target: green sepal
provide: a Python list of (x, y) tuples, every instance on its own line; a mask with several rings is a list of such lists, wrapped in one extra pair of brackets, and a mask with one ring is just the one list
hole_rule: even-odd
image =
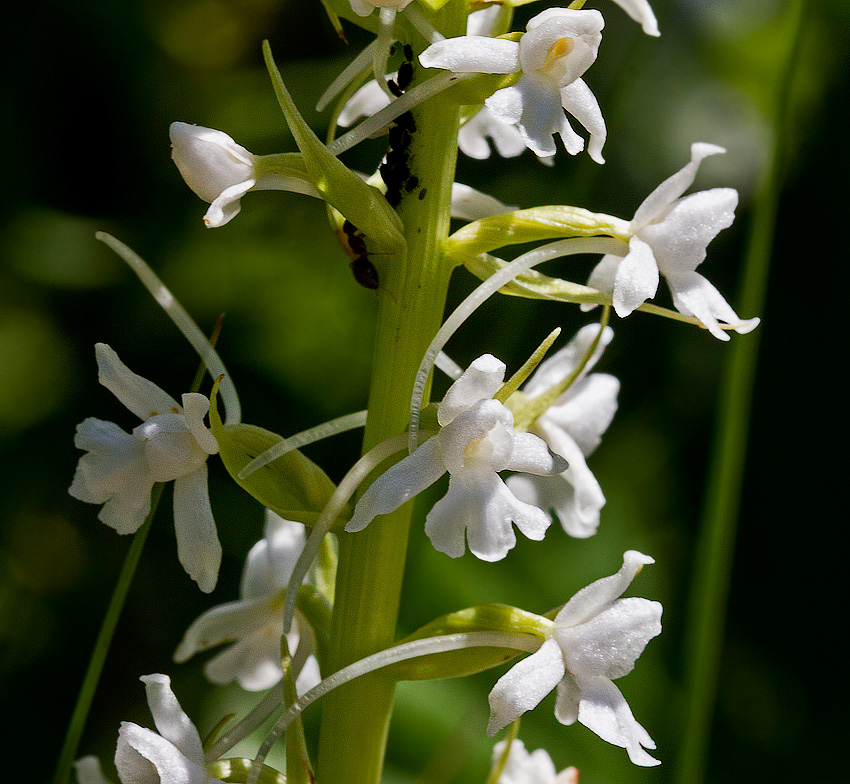
[[(246, 784), (253, 760), (248, 758), (228, 758), (209, 763), (206, 767), (207, 773), (213, 778), (229, 784)], [(286, 784), (286, 778), (284, 774), (268, 766), (263, 764), (256, 784)]]
[[(247, 492), (264, 506), (272, 510), (285, 519), (300, 522), (309, 526), (313, 526), (335, 490), (335, 485), (320, 467), (297, 450), (292, 450), (242, 479), (238, 476), (248, 463), (284, 439), (279, 435), (259, 427), (245, 424), (223, 425), (216, 405), (218, 381), (213, 386), (209, 416), (210, 428), (218, 443), (223, 464), (234, 480)], [(352, 510), (346, 506), (344, 513), (349, 518)], [(342, 529), (343, 521), (336, 521), (336, 529)]]
[(316, 635), (316, 655), (321, 667), (327, 666), (328, 659), (328, 648), (330, 641), (330, 636), (332, 605), (328, 600), (311, 585), (301, 585), (296, 602), (296, 607), (304, 616)]
[(609, 215), (593, 213), (587, 210), (569, 206), (555, 205), (518, 210), (491, 216), (468, 224), (452, 234), (445, 242), (444, 246), (447, 254), (458, 259), (490, 252), (509, 245), (578, 237), (611, 236), (629, 243), (628, 222)]
[[(492, 603), (469, 608), (433, 620), (400, 642), (405, 643), (415, 640), (464, 632), (481, 632), (524, 633), (544, 640), (551, 623), (539, 616), (508, 605)], [(467, 676), (498, 666), (519, 655), (521, 651), (511, 648), (478, 647), (442, 652), (414, 658), (389, 666), (384, 671), (387, 677), (397, 680), (421, 680)]]
[(279, 104), (297, 145), (304, 157), (304, 161), (310, 180), (325, 200), (340, 212), (360, 231), (367, 236), (377, 252), (392, 253), (401, 251), (405, 245), (403, 234), (404, 229), (400, 219), (380, 192), (366, 183), (330, 152), (308, 125), (297, 109), (274, 62), (268, 41), (263, 41), (263, 51), (265, 60)]

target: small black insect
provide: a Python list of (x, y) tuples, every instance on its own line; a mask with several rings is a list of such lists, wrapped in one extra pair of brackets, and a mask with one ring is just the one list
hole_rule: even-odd
[(364, 235), (349, 221), (345, 220), (341, 229), (336, 232), (339, 243), (350, 260), (350, 267), (357, 283), (370, 290), (377, 290), (380, 286), (380, 279), (374, 264), (370, 261)]

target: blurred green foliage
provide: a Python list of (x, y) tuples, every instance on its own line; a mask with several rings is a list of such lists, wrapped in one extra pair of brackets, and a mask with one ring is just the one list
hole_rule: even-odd
[[(143, 255), (205, 330), (226, 313), (220, 349), (242, 395), (246, 421), (287, 434), (365, 405), (376, 294), (357, 285), (316, 201), (286, 193), (249, 194), (236, 221), (212, 232), (202, 225), (203, 204), (186, 189), (169, 160), (167, 126), (174, 119), (220, 128), (257, 154), (294, 149), (261, 62), (260, 40), (269, 37), (294, 100), (321, 136), (323, 122), (312, 109), (319, 92), (367, 37), (348, 26), (350, 47), (342, 46), (316, 3), (305, 0), (153, 0), (54, 2), (19, 6), (19, 22), (5, 49), (2, 222), (0, 237), (0, 695), (13, 727), (4, 744), (25, 761), (28, 782), (48, 780), (91, 646), (127, 544), (96, 520), (97, 510), (66, 495), (78, 456), (72, 442), (75, 424), (92, 415), (132, 427), (120, 405), (96, 381), (93, 342), (107, 341), (132, 368), (177, 395), (196, 370), (196, 356), (135, 280), (94, 238), (95, 229), (109, 230)], [(829, 295), (848, 287), (845, 244), (832, 235), (847, 209), (846, 103), (850, 7), (842, 0), (809, 3), (807, 37), (795, 76), (794, 149), (777, 229), (773, 275), (765, 314), (759, 331), (763, 347), (708, 779), (776, 782), (839, 778), (846, 719), (847, 680), (831, 682), (842, 612), (830, 604), (841, 568), (838, 534), (846, 523), (846, 504), (838, 504), (839, 464), (830, 457), (842, 411), (833, 364), (843, 355)], [(642, 771), (582, 727), (564, 728), (552, 719), (552, 697), (522, 723), (527, 747), (546, 746), (560, 768), (575, 763), (586, 782), (667, 782), (676, 756), (681, 694), (681, 635), (723, 345), (695, 330), (637, 314), (620, 326), (601, 368), (622, 378), (621, 409), (591, 464), (609, 498), (598, 535), (587, 541), (568, 540), (554, 525), (544, 546), (522, 540), (505, 562), (451, 561), (431, 548), (420, 527), (412, 535), (400, 635), (441, 614), (493, 600), (544, 613), (585, 584), (618, 568), (623, 549), (640, 549), (658, 560), (635, 581), (633, 592), (665, 603), (665, 628), (620, 687), (658, 744), (662, 768)], [(691, 141), (722, 143), (729, 152), (705, 165), (697, 186), (732, 185), (743, 194), (738, 221), (711, 246), (705, 272), (733, 302), (748, 211), (773, 131), (766, 122), (770, 87), (785, 41), (784, 0), (653, 0), (663, 37), (650, 40), (609, 0), (598, 0), (608, 22), (600, 58), (587, 77), (610, 124), (605, 167), (564, 155), (549, 169), (525, 155), (520, 160), (460, 161), (458, 178), (513, 204), (570, 203), (628, 218), (649, 190), (684, 163)], [(208, 690), (197, 661), (176, 669), (169, 659), (187, 624), (211, 603), (234, 599), (244, 554), (261, 533), (261, 510), (217, 468), (213, 468), (212, 499), (226, 555), (219, 586), (211, 598), (201, 596), (177, 564), (168, 503), (162, 504), (114, 644), (81, 751), (111, 758), (119, 720), (150, 724), (138, 675), (171, 671), (179, 699), (204, 730), (216, 723), (234, 689)], [(402, 684), (389, 748), (387, 782), (482, 782), (492, 744), (483, 735), (492, 671), (462, 681)], [(487, 349), (516, 368), (550, 328), (561, 324), (568, 334), (586, 320), (576, 309), (509, 298), (488, 302), (449, 347), (461, 365)], [(354, 433), (306, 451), (337, 480), (359, 452)], [(380, 140), (348, 154), (349, 166), (366, 171), (378, 165)], [(570, 260), (559, 272), (582, 282), (590, 265)], [(462, 270), (450, 296), (455, 303), (475, 284)], [(521, 9), (518, 20), (538, 12), (535, 5)]]

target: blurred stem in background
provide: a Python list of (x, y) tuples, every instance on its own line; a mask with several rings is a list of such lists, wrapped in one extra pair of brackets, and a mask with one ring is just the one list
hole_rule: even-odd
[[(735, 537), (744, 471), (760, 332), (733, 341), (720, 389), (720, 411), (715, 431), (707, 493), (695, 555), (694, 577), (685, 642), (685, 703), (681, 754), (674, 780), (680, 784), (697, 784), (704, 781), (724, 634), (724, 622), (733, 562)], [(763, 311), (778, 208), (786, 171), (793, 128), (793, 91), (806, 25), (813, 13), (806, 0), (790, 0), (787, 9), (785, 57), (778, 64), (772, 94), (772, 144), (762, 182), (755, 199), (746, 250), (744, 274), (738, 303), (742, 312), (760, 315)]]

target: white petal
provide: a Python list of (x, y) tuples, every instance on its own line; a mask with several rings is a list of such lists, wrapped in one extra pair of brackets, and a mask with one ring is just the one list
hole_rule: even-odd
[(494, 465), (495, 470), (508, 470), (544, 476), (557, 474), (564, 470), (565, 462), (557, 459), (550, 451), (545, 441), (533, 433), (513, 433), (513, 448), (511, 452), (509, 461), (502, 467)]
[[(594, 373), (575, 382), (556, 404), (549, 408), (538, 420), (541, 426), (546, 423), (556, 426), (566, 433), (580, 448), (585, 456), (590, 455), (600, 443), (602, 434), (606, 431), (612, 420), (617, 408), (617, 397), (620, 385), (618, 379), (608, 374)], [(550, 432), (547, 428), (544, 435), (550, 447), (560, 454), (556, 445), (547, 437)], [(561, 455), (569, 460), (569, 454)]]
[(172, 690), (168, 676), (160, 674), (153, 674), (139, 678), (145, 685), (148, 704), (159, 734), (174, 745), (181, 753), (198, 765), (204, 766), (204, 755), (199, 733), (194, 725), (182, 709)]
[[(498, 90), (485, 100), (485, 107), (492, 116), (499, 122), (512, 126), (520, 122), (523, 114), (523, 95), (522, 88), (518, 86), (522, 78), (515, 84)], [(525, 140), (522, 145), (525, 147)]]
[(432, 437), (423, 443), (419, 448), (381, 475), (366, 491), (357, 503), (353, 516), (344, 529), (349, 532), (362, 531), (377, 515), (390, 513), (432, 484), (445, 473), (445, 468), (440, 458), (440, 447), (436, 437)]
[(564, 653), (567, 668), (577, 679), (599, 676), (616, 679), (629, 673), (650, 639), (660, 634), (662, 609), (660, 603), (640, 598), (618, 599), (584, 624), (566, 627), (556, 625), (553, 636), (560, 644)]
[(195, 471), (207, 461), (208, 454), (201, 449), (197, 441), (188, 429), (185, 417), (181, 414), (161, 414), (151, 418), (134, 429), (133, 435), (143, 441), (148, 469), (153, 480), (163, 482), (172, 480)]
[[(616, 272), (622, 259), (622, 257), (606, 253), (594, 268), (588, 278), (587, 284), (588, 286), (604, 293), (613, 294), (614, 289)], [(596, 305), (583, 305), (581, 310), (589, 310)]]
[(613, 330), (609, 327), (605, 327), (600, 335), (599, 324), (588, 324), (581, 328), (569, 342), (557, 352), (540, 364), (523, 387), (523, 392), (530, 397), (535, 397), (565, 380), (585, 357), (593, 342), (599, 337), (599, 341), (593, 354), (584, 367), (580, 378), (592, 369), (613, 337)]
[(98, 380), (117, 397), (119, 401), (142, 420), (146, 420), (158, 414), (169, 413), (180, 413), (180, 406), (174, 399), (152, 382), (130, 371), (107, 344), (99, 343), (95, 347), (99, 373)]
[(594, 94), (582, 79), (577, 79), (560, 89), (562, 107), (578, 120), (585, 129), (589, 132), (588, 153), (595, 162), (603, 165), (602, 149), (607, 137), (607, 129), (597, 100)]
[(210, 506), (207, 483), (207, 468), (205, 463), (195, 471), (177, 478), (174, 485), (174, 517), (179, 559), (189, 576), (196, 581), (203, 592), (209, 593), (214, 589), (221, 561), (222, 550), (217, 536), (215, 523)]
[(100, 762), (96, 756), (88, 755), (75, 761), (74, 766), (78, 784), (110, 784), (109, 780), (105, 778), (102, 772)]
[(707, 327), (711, 334), (721, 340), (729, 340), (728, 334), (720, 328), (719, 322), (723, 322), (733, 327), (735, 331), (741, 334), (749, 332), (759, 324), (759, 318), (741, 320), (716, 288), (699, 273), (693, 272), (671, 276), (667, 281), (672, 293), (675, 307), (681, 312), (687, 315), (692, 315)]
[(185, 393), (182, 397), (183, 410), (187, 427), (194, 437), (200, 447), (209, 455), (218, 453), (219, 447), (215, 438), (202, 422), (209, 410), (210, 402), (207, 397), (198, 393)]
[[(557, 772), (554, 764), (548, 753), (543, 749), (538, 749), (531, 753), (527, 751), (522, 741), (515, 738), (511, 744), (507, 760), (498, 780), (498, 784), (555, 784)], [(494, 746), (493, 753), (493, 765), (497, 764), (504, 752), (506, 741), (501, 741)]]
[(615, 2), (623, 8), (631, 18), (641, 24), (644, 32), (649, 35), (654, 36), (660, 36), (656, 18), (649, 4), (648, 0), (615, 0)]
[(390, 98), (381, 88), (377, 81), (373, 79), (368, 82), (358, 89), (345, 105), (338, 118), (337, 123), (343, 127), (348, 127), (362, 117), (369, 117), (390, 104)]
[(129, 722), (122, 722), (115, 757), (115, 763), (122, 784), (206, 784), (210, 781), (217, 781), (207, 776), (204, 767), (187, 758), (170, 742), (156, 733)]
[(253, 177), (225, 188), (212, 202), (204, 216), (204, 222), (208, 228), (216, 228), (225, 225), (237, 215), (241, 209), (240, 199), (257, 184)]
[[(486, 105), (461, 127), (458, 138), (459, 147), (466, 155), (478, 159), (487, 159), (490, 154), (490, 148), (487, 142), (487, 137), (491, 138), (499, 154), (503, 157), (514, 157), (519, 155), (527, 148), (517, 128), (513, 125), (495, 117)], [(521, 115), (521, 107), (516, 113), (517, 121)]]
[(480, 401), (492, 398), (501, 386), (504, 378), (506, 367), (500, 360), (488, 353), (475, 359), (457, 380), (449, 388), (438, 409), (438, 420), (441, 425), (449, 424), (457, 415), (473, 406)]
[(705, 259), (707, 246), (718, 233), (732, 224), (739, 196), (734, 189), (720, 188), (693, 194), (679, 200), (660, 223), (650, 223), (638, 235), (652, 247), (659, 269), (664, 276), (692, 272)]
[(629, 253), (621, 261), (616, 270), (613, 295), (613, 305), (618, 316), (624, 318), (656, 293), (659, 280), (659, 272), (652, 249), (649, 245), (636, 236), (632, 236), (629, 243)]
[(512, 41), (481, 36), (463, 36), (436, 42), (423, 51), (419, 58), (421, 64), (427, 68), (440, 68), (459, 73), (515, 73), (520, 71), (519, 57), (520, 45)]
[(658, 186), (644, 201), (637, 210), (631, 223), (632, 231), (637, 232), (651, 222), (662, 218), (678, 198), (692, 185), (701, 162), (704, 158), (716, 154), (724, 153), (725, 149), (715, 145), (703, 143), (694, 143), (691, 148), (691, 162)]
[(559, 683), (557, 687), (555, 710), (555, 717), (561, 724), (569, 726), (575, 723), (578, 719), (579, 707), (581, 695), (581, 691), (577, 683), (569, 671), (567, 670), (563, 678)]
[[(452, 184), (451, 199), (451, 217), (471, 221), (475, 221), (494, 215), (513, 211), (516, 207), (504, 204), (496, 198), (461, 183), (456, 182)], [(524, 143), (521, 149), (525, 149)]]
[[(581, 450), (569, 435), (559, 428), (550, 425), (545, 429), (546, 439), (553, 451), (563, 456), (569, 463), (569, 468), (560, 475), (561, 483), (554, 477), (550, 484), (552, 491), (549, 500), (566, 533), (578, 537), (583, 538), (594, 534), (599, 524), (600, 512), (605, 503), (605, 498), (598, 483), (586, 464)], [(556, 488), (564, 494), (559, 498), (555, 493)], [(539, 423), (543, 432), (544, 423)]]
[(230, 602), (211, 608), (196, 619), (186, 631), (174, 655), (174, 660), (179, 663), (184, 662), (196, 653), (206, 650), (219, 644), (244, 637), (274, 622), (279, 613), (275, 613), (273, 600), (264, 598)]
[(491, 711), (487, 731), (490, 737), (530, 709), (536, 707), (547, 694), (554, 689), (564, 676), (565, 667), (561, 650), (555, 640), (547, 640), (537, 651), (519, 662), (497, 681), (489, 696), (489, 703)]
[[(297, 522), (286, 520), (270, 510), (266, 510), (263, 542), (267, 543), (267, 568), (269, 573), (267, 581), (272, 591), (285, 588), (300, 555), (306, 541), (306, 529), (304, 525)], [(243, 576), (243, 587), (245, 581)]]
[(654, 749), (655, 745), (644, 728), (636, 721), (624, 697), (613, 683), (605, 678), (580, 679), (581, 699), (578, 718), (579, 722), (608, 742), (626, 749), (633, 764), (650, 767), (661, 763), (647, 753), (642, 747)]
[(574, 626), (588, 621), (621, 595), (626, 590), (636, 574), (642, 569), (643, 565), (654, 563), (652, 558), (631, 549), (624, 554), (622, 567), (616, 574), (596, 581), (577, 592), (564, 606), (555, 618), (556, 625), (564, 627)]
[(282, 619), (278, 628), (266, 627), (242, 638), (208, 661), (204, 668), (204, 673), (211, 682), (223, 685), (236, 680), (245, 691), (260, 691), (270, 688), (281, 680), (283, 673), (281, 663), (281, 651)]

